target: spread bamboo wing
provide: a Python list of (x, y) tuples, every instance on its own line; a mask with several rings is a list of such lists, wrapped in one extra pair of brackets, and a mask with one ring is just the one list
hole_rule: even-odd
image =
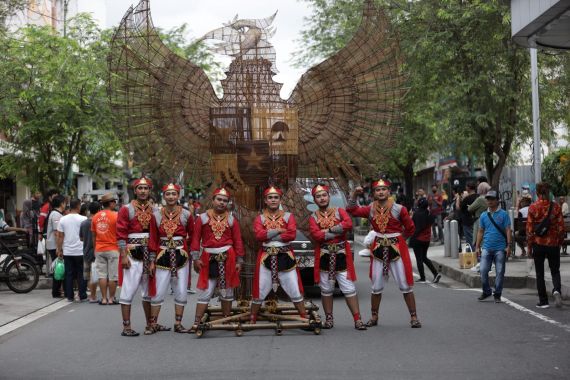
[(209, 179), (210, 159), (208, 139), (209, 133), (209, 108), (218, 106), (219, 101), (207, 76), (201, 68), (188, 60), (173, 53), (161, 40), (158, 32), (152, 24), (148, 1), (143, 0), (135, 8), (131, 8), (127, 11), (113, 37), (109, 59), (110, 81), (110, 97), (115, 116), (116, 127), (123, 135), (135, 162), (147, 172), (158, 172), (174, 176), (184, 170), (186, 178)]
[(392, 145), (399, 130), (399, 118), (400, 104), (404, 93), (398, 42), (390, 32), (388, 19), (373, 1), (366, 1), (362, 21), (352, 40), (341, 50), (303, 75), (289, 99), (298, 108), (299, 122), (299, 177), (316, 178), (358, 179), (362, 174), (375, 174), (386, 159), (386, 149)]

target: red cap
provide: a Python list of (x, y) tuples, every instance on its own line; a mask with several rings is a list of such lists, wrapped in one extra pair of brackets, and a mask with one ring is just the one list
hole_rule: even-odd
[(144, 176), (140, 178), (135, 180), (132, 185), (133, 189), (135, 189), (140, 185), (146, 185), (150, 188), (153, 188), (152, 181)]
[(311, 193), (314, 198), (316, 194), (323, 191), (330, 194), (329, 187), (325, 185), (323, 185), (317, 184), (317, 185), (313, 187)]
[(225, 196), (229, 198), (231, 197), (231, 196), (230, 192), (226, 189), (222, 187), (221, 188), (217, 188), (213, 193), (212, 197), (214, 198), (216, 195), (220, 195)]
[(265, 197), (270, 194), (276, 194), (280, 196), (283, 196), (283, 191), (280, 189), (273, 186), (269, 186), (271, 187), (266, 188), (264, 192), (263, 191), (263, 196)]
[(390, 188), (391, 184), (390, 181), (383, 179), (381, 179), (372, 183), (372, 189), (374, 189), (378, 187), (383, 187)]
[(162, 187), (162, 192), (165, 192), (170, 190), (174, 190), (179, 194), (180, 194), (181, 188), (179, 185), (172, 183), (170, 183)]

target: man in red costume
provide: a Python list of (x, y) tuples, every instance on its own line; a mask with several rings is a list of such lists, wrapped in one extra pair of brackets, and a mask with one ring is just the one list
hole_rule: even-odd
[(162, 187), (163, 197), (167, 205), (160, 210), (154, 211), (154, 221), (151, 225), (150, 231), (149, 250), (156, 259), (156, 295), (151, 298), (151, 328), (145, 330), (146, 335), (154, 334), (157, 330), (157, 322), (161, 307), (168, 290), (172, 288), (174, 292), (175, 316), (174, 331), (178, 333), (186, 333), (190, 332), (181, 323), (183, 316), (184, 308), (187, 303), (187, 287), (189, 275), (189, 269), (188, 240), (191, 239), (194, 223), (191, 213), (178, 204), (181, 189), (179, 185), (171, 183)]
[(266, 207), (261, 214), (254, 220), (254, 231), (256, 239), (262, 246), (258, 253), (254, 276), (252, 296), (252, 304), (250, 322), (256, 323), (257, 315), (264, 300), (272, 289), (276, 292), (280, 284), (292, 301), (302, 318), (307, 317), (302, 294), (303, 290), (299, 275), (296, 266), (296, 262), (293, 251), (289, 243), (296, 237), (296, 223), (293, 215), (280, 209), (282, 193), (280, 189), (271, 186), (263, 192)]
[(390, 272), (402, 292), (411, 317), (410, 323), (412, 328), (420, 328), (421, 324), (417, 317), (415, 299), (413, 292), (413, 281), (412, 266), (408, 249), (405, 238), (413, 235), (415, 228), (406, 208), (394, 202), (390, 197), (390, 182), (382, 179), (372, 183), (374, 201), (371, 205), (364, 207), (358, 207), (356, 203), (357, 196), (363, 193), (362, 187), (357, 187), (351, 196), (347, 212), (356, 217), (364, 217), (368, 218), (376, 234), (375, 239), (370, 249), (372, 253), (371, 258), (370, 275), (372, 283), (371, 305), (372, 313), (371, 319), (367, 322), (367, 326), (377, 326), (379, 309), (385, 280), (387, 280)]
[(234, 299), (234, 288), (239, 287), (239, 274), (243, 261), (244, 251), (239, 224), (235, 217), (228, 210), (228, 205), (230, 198), (230, 192), (224, 188), (217, 188), (213, 194), (213, 207), (200, 215), (196, 220), (191, 243), (191, 252), (195, 271), (199, 273), (197, 286), (199, 290), (198, 295), (195, 320), (191, 330), (195, 332), (199, 322), (206, 311), (210, 300), (217, 286), (219, 290), (223, 316), (231, 316), (231, 304)]
[(309, 220), (310, 232), (311, 236), (316, 243), (315, 250), (314, 276), (315, 282), (320, 285), (322, 302), (326, 317), (323, 327), (327, 329), (333, 328), (334, 324), (333, 313), (333, 296), (335, 281), (339, 284), (340, 289), (344, 295), (348, 306), (353, 316), (356, 329), (361, 330), (367, 329), (361, 318), (355, 284), (356, 276), (351, 248), (346, 238), (346, 233), (352, 229), (352, 220), (343, 208), (329, 207), (330, 199), (329, 187), (322, 185), (316, 185), (312, 190), (312, 196), (319, 209), (313, 213)]
[(120, 263), (122, 268), (119, 272), (119, 286), (121, 286), (120, 300), (123, 323), (123, 329), (122, 336), (136, 336), (140, 334), (132, 329), (130, 318), (132, 301), (139, 285), (142, 289), (142, 302), (147, 324), (147, 330), (150, 326), (150, 301), (155, 292), (154, 286), (152, 279), (154, 272), (154, 255), (148, 251), (148, 245), (150, 226), (154, 221), (152, 204), (148, 202), (152, 182), (148, 179), (144, 177), (133, 181), (135, 199), (120, 209), (117, 218), (117, 237), (120, 254)]

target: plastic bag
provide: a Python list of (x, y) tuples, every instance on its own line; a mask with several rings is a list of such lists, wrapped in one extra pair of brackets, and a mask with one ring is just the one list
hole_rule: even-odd
[(37, 248), (37, 255), (44, 255), (45, 253), (45, 239), (41, 239), (43, 240), (38, 241)]
[(53, 272), (53, 277), (54, 279), (59, 281), (64, 280), (65, 276), (65, 268), (63, 259), (62, 259), (58, 257), (54, 260), (53, 267), (54, 267)]
[(92, 264), (91, 262), (91, 267), (90, 272), (91, 270), (90, 277), (90, 282), (91, 284), (95, 284), (98, 283), (98, 275), (95, 262), (93, 262)]

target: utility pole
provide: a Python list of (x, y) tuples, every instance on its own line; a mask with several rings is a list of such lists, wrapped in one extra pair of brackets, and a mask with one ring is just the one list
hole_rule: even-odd
[(531, 64), (531, 77), (532, 99), (533, 130), (533, 156), (534, 168), (535, 184), (541, 182), (541, 149), (540, 126), (539, 96), (538, 73), (537, 52), (536, 48), (530, 48)]

